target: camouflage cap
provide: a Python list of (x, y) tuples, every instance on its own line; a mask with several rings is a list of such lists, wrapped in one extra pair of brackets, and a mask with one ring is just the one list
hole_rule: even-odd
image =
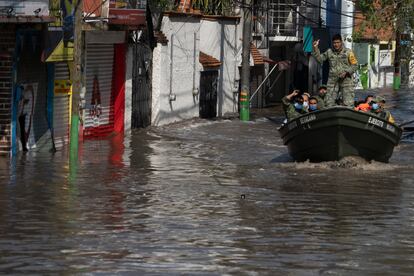
[(375, 102), (379, 103), (380, 102), (385, 102), (383, 103), (387, 102), (384, 100), (386, 99), (380, 96), (376, 96), (374, 99)]

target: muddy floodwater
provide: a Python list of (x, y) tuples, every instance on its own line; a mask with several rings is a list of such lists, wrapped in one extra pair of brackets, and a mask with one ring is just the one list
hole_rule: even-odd
[[(0, 158), (0, 273), (7, 275), (70, 275), (75, 274), (98, 275), (396, 275), (413, 275), (414, 268), (414, 142), (407, 138), (397, 146), (389, 163), (366, 162), (357, 158), (350, 158), (337, 162), (313, 163), (296, 163), (289, 157), (277, 131), (278, 123), (284, 119), (278, 107), (262, 112), (255, 112), (251, 122), (241, 122), (235, 118), (211, 121), (196, 119), (161, 127), (137, 130), (124, 136), (119, 135), (103, 140), (86, 141), (81, 145), (78, 166), (69, 166), (67, 149), (53, 154), (46, 152), (30, 152), (12, 159)], [(398, 123), (414, 118), (414, 93), (409, 91), (392, 92), (385, 90), (370, 92), (382, 94)]]

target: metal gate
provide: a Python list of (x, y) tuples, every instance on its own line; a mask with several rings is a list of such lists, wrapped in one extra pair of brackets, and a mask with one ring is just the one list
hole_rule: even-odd
[(200, 95), (199, 114), (200, 118), (213, 118), (217, 116), (217, 89), (218, 75), (218, 71), (214, 70), (215, 71), (202, 71), (200, 78)]
[(86, 137), (93, 136), (97, 137), (106, 135), (113, 131), (114, 125), (114, 111), (112, 98), (112, 90), (114, 50), (114, 44), (87, 44), (86, 53), (86, 93), (85, 97), (86, 105), (86, 111), (84, 121), (84, 134)]
[[(258, 66), (250, 67), (250, 95), (252, 95), (263, 81), (264, 77), (264, 68), (263, 64)], [(264, 93), (266, 92), (264, 88), (264, 86), (263, 85), (260, 89), (253, 97), (250, 101), (250, 107), (255, 108), (263, 108), (265, 104), (264, 97)]]
[(151, 84), (152, 66), (152, 53), (150, 48), (145, 44), (139, 42), (135, 42), (133, 50), (133, 57), (132, 80), (132, 104), (131, 127), (133, 128), (148, 127), (151, 123), (151, 96), (152, 88)]
[[(53, 134), (55, 145), (57, 149), (61, 148), (68, 143), (69, 139), (69, 114), (70, 106), (69, 108), (70, 100), (70, 95), (66, 94), (55, 94), (53, 102)], [(63, 62), (55, 63), (55, 73), (54, 80), (70, 80), (70, 75), (69, 70), (68, 63)]]

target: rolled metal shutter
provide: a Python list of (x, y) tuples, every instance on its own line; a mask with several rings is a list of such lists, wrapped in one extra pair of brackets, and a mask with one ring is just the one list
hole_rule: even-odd
[[(84, 134), (87, 137), (97, 137), (106, 135), (112, 131), (114, 127), (114, 102), (112, 98), (112, 79), (114, 52), (114, 48), (113, 44), (88, 44), (86, 51), (86, 92), (85, 96), (86, 106), (84, 124), (85, 129)], [(101, 107), (101, 112), (100, 116), (93, 116), (91, 113), (91, 104), (93, 93), (95, 75), (97, 78), (100, 93)]]
[[(70, 121), (69, 123), (70, 101), (70, 95), (55, 94), (53, 104), (53, 125), (55, 148), (60, 148), (67, 144), (69, 140), (69, 129)], [(70, 74), (68, 64), (63, 62), (58, 62), (60, 63), (55, 63), (55, 80), (70, 80)]]

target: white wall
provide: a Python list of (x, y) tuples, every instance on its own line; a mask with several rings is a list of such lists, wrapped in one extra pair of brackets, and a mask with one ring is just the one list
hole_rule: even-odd
[(237, 56), (242, 47), (242, 42), (240, 39), (242, 33), (241, 26), (238, 26), (236, 20), (219, 20), (215, 21), (203, 19), (201, 24), (200, 33), (200, 51), (212, 56), (217, 59), (222, 63), (219, 69), (218, 104), (218, 116), (222, 116), (227, 113), (237, 111), (237, 97), (234, 93), (238, 91), (238, 86), (236, 84), (239, 79), (239, 72), (237, 64)]
[[(352, 48), (352, 37), (353, 27), (354, 5), (355, 5), (352, 1), (348, 0), (342, 0), (341, 7), (341, 13), (344, 15), (341, 15), (341, 35), (344, 41), (344, 46), (347, 48)], [(343, 16), (346, 15), (348, 16)]]
[(152, 64), (153, 62), (152, 75), (152, 94), (151, 125), (160, 125), (160, 111), (161, 93), (162, 89), (165, 92), (168, 87), (165, 81), (161, 81), (167, 79), (167, 75), (168, 71), (166, 73), (166, 66), (162, 67), (163, 61), (163, 56), (166, 57), (164, 52), (167, 50), (167, 46), (163, 46), (162, 44), (158, 43), (156, 47), (153, 51), (153, 57)]
[[(380, 82), (379, 59), (379, 44), (371, 44), (370, 47), (375, 49), (374, 60), (373, 64), (370, 65), (369, 70), (369, 87), (372, 88), (377, 88), (380, 86)], [(369, 53), (371, 50), (370, 48)]]
[[(196, 63), (195, 78), (196, 89), (199, 85), (199, 80), (200, 70), (198, 61), (199, 57), (199, 37), (200, 19), (195, 17), (163, 17), (162, 30), (168, 40), (167, 46), (158, 45), (153, 54), (153, 67), (152, 125), (161, 125), (170, 123), (199, 116), (199, 112), (198, 97), (193, 95), (194, 50), (196, 55), (195, 58)], [(170, 93), (175, 95), (176, 101), (170, 101)], [(195, 50), (194, 47), (194, 33), (197, 33)], [(171, 58), (171, 46), (173, 49), (173, 55)]]
[[(241, 30), (236, 31), (237, 24), (236, 20), (208, 20), (195, 17), (181, 17), (163, 17), (162, 30), (168, 40), (167, 45), (158, 44), (153, 53), (152, 100), (152, 125), (163, 125), (199, 116), (199, 99), (200, 71), (204, 70), (199, 61), (199, 52), (201, 51), (214, 57), (222, 62), (219, 72), (218, 101), (218, 117), (228, 112), (234, 112), (237, 107), (237, 101), (234, 101), (234, 93), (238, 87), (234, 87), (235, 79), (239, 79), (238, 70), (236, 63), (237, 48), (241, 46), (240, 34)], [(175, 95), (175, 100), (170, 102), (170, 94)], [(171, 46), (173, 53), (171, 58)], [(234, 46), (237, 41), (238, 46)]]
[(126, 65), (125, 86), (125, 101), (124, 122), (124, 132), (127, 133), (131, 130), (131, 125), (132, 103), (132, 77), (133, 55), (133, 46), (128, 46), (127, 52), (126, 55)]

